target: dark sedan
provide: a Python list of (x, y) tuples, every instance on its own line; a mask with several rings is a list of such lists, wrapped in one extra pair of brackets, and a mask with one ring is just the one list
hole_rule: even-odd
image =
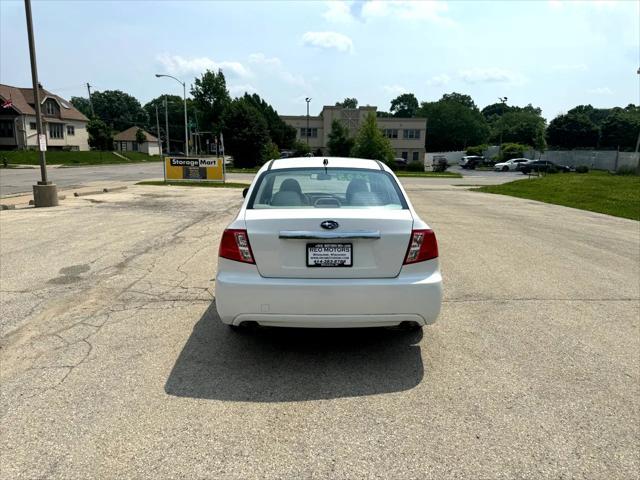
[(567, 166), (562, 165), (558, 165), (550, 161), (537, 160), (523, 165), (520, 168), (523, 174), (528, 174), (531, 172), (544, 172), (548, 173), (559, 172), (570, 172), (571, 168)]

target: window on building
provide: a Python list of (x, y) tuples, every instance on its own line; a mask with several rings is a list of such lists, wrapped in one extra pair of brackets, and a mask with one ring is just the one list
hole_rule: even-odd
[(125, 141), (121, 141), (120, 144), (120, 150), (123, 151), (127, 151), (127, 142)]
[(60, 139), (64, 138), (64, 133), (63, 124), (55, 123), (50, 123), (49, 126), (49, 135), (51, 139)]
[(419, 161), (419, 153), (418, 151), (414, 151), (412, 154), (412, 160), (415, 161)]
[(307, 132), (307, 129), (303, 127), (304, 128), (300, 128), (300, 135), (303, 139), (308, 137), (313, 138), (317, 138), (318, 134), (318, 128), (309, 128)]
[(35, 130), (37, 129), (36, 122), (30, 122), (30, 124), (29, 125), (31, 130)]
[(395, 139), (399, 138), (398, 137), (398, 129), (384, 129), (383, 131), (383, 135), (388, 138)]
[(418, 129), (404, 129), (403, 132), (403, 138), (406, 139), (420, 139), (420, 130)]
[(132, 151), (138, 151), (139, 144), (138, 143), (134, 141), (133, 143), (132, 141)]
[(67, 125), (67, 135), (71, 135), (71, 136), (75, 135), (75, 127), (72, 125)]
[(58, 106), (56, 102), (52, 99), (48, 99), (45, 103), (44, 108), (45, 106), (45, 113), (48, 115), (53, 116), (57, 116), (59, 112)]
[(408, 158), (408, 152), (406, 151), (404, 151), (401, 153), (401, 157), (405, 160), (409, 159)]
[(5, 138), (13, 138), (14, 136), (14, 129), (13, 120), (0, 120), (0, 137)]

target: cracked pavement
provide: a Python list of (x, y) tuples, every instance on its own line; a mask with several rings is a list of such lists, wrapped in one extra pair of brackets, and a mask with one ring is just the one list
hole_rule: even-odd
[(415, 208), (438, 234), (446, 297), (440, 320), (419, 334), (388, 330), (319, 331), (268, 329), (237, 335), (221, 325), (215, 312), (215, 268), (219, 237), (241, 203), (241, 190), (132, 186), (127, 191), (65, 200), (59, 208), (0, 212), (0, 475), (4, 478), (599, 478), (632, 478), (640, 467), (640, 223), (522, 199), (472, 192), (426, 179), (405, 180)]

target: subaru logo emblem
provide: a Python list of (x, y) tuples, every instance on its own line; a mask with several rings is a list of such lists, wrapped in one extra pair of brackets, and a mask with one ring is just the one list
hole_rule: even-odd
[(323, 228), (326, 229), (331, 230), (335, 229), (339, 227), (339, 225), (336, 221), (330, 220), (326, 220), (328, 221), (324, 221), (319, 225)]

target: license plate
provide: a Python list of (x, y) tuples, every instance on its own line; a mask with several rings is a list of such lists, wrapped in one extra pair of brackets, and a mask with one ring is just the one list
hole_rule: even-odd
[(311, 243), (307, 245), (307, 256), (306, 261), (307, 267), (352, 267), (352, 243)]

